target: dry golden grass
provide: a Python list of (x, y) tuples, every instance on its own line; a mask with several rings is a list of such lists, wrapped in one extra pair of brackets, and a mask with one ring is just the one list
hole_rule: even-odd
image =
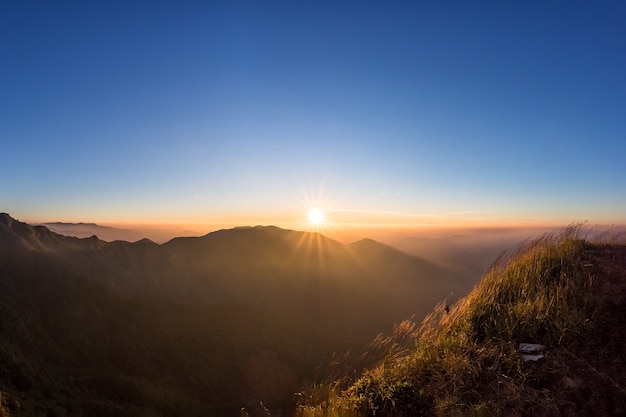
[[(626, 319), (621, 317), (626, 306), (626, 247), (618, 236), (586, 237), (582, 227), (575, 226), (522, 245), (515, 253), (499, 257), (477, 287), (448, 311), (443, 302), (418, 326), (409, 321), (399, 324), (390, 337), (376, 339), (369, 347), (374, 356), (384, 352), (378, 365), (366, 371), (345, 390), (340, 380), (316, 388), (317, 394), (307, 397), (300, 409), (301, 416), (491, 416), (496, 415), (511, 416), (534, 415), (550, 416), (589, 415), (616, 416), (626, 412), (626, 369), (620, 354), (626, 341)], [(536, 362), (523, 362), (517, 346), (522, 342), (539, 343), (546, 346), (544, 358)], [(614, 346), (599, 342), (602, 338), (620, 345)]]

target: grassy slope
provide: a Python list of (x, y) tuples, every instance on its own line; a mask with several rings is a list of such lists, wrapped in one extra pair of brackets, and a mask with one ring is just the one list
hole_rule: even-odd
[[(523, 247), (511, 257), (499, 259), (477, 287), (447, 313), (442, 304), (419, 327), (409, 321), (399, 324), (390, 338), (379, 338), (369, 347), (372, 352), (385, 351), (383, 359), (344, 390), (341, 380), (307, 391), (300, 410), (302, 416), (353, 416), (366, 415), (389, 416), (493, 416), (614, 416), (626, 414), (626, 368), (623, 357), (626, 336), (626, 246), (618, 243), (593, 243), (582, 238), (579, 229), (569, 229), (557, 236), (546, 236)], [(524, 362), (516, 348), (522, 341), (546, 345), (545, 358), (535, 362)]]

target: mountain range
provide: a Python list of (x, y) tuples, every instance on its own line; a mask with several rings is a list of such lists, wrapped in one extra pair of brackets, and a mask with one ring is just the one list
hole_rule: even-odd
[(134, 225), (130, 228), (126, 228), (107, 226), (94, 223), (74, 222), (48, 222), (46, 223), (36, 223), (32, 225), (44, 226), (51, 231), (62, 235), (83, 238), (89, 237), (95, 235), (100, 239), (108, 242), (119, 240), (134, 242), (144, 238), (148, 238), (158, 243), (162, 243), (166, 242), (174, 237), (187, 236), (199, 236), (203, 234), (193, 226), (186, 227), (174, 225), (154, 226), (143, 226)]
[(144, 236), (139, 232), (135, 230), (125, 229), (108, 226), (99, 225), (94, 223), (85, 223), (81, 222), (77, 223), (67, 222), (50, 222), (46, 223), (35, 224), (37, 225), (44, 226), (51, 231), (63, 235), (84, 238), (97, 235), (99, 239), (106, 241), (124, 240), (133, 242), (142, 239)]
[(32, 226), (0, 213), (0, 397), (11, 415), (116, 415), (238, 415), (243, 406), (250, 415), (267, 409), (292, 409), (294, 392), (324, 376), (323, 364), (336, 354), (359, 349), (379, 333), (412, 316), (418, 320), (452, 293), (463, 295), (471, 285), (451, 270), (368, 239), (345, 245), (319, 234), (270, 227), (243, 227), (213, 232), (201, 237), (173, 239), (160, 245), (146, 239), (131, 243), (123, 241), (106, 242), (95, 236), (79, 238), (60, 235), (43, 226)]

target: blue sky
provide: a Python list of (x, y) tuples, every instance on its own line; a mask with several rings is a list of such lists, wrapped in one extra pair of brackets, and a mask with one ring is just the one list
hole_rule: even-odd
[(0, 1), (0, 139), (3, 155), (0, 171), (0, 209), (26, 221), (70, 221), (289, 225), (300, 218), (310, 205), (321, 205), (336, 226), (466, 224), (471, 225), (560, 224), (588, 220), (593, 223), (626, 223), (626, 5), (621, 2), (391, 2), (355, 1), (114, 2), (110, 1), (68, 2)]

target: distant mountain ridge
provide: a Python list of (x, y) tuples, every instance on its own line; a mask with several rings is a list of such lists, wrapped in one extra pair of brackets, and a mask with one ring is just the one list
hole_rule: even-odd
[[(0, 217), (0, 349), (0, 391), (21, 404), (15, 415), (76, 409), (83, 415), (137, 415), (141, 409), (163, 415), (163, 409), (182, 410), (184, 415), (232, 414), (243, 406), (252, 411), (260, 402), (271, 408), (290, 408), (294, 391), (320, 371), (315, 369), (333, 353), (359, 348), (380, 332), (413, 315), (422, 316), (452, 292), (461, 293), (465, 285), (450, 271), (371, 240), (345, 245), (321, 235), (266, 226), (225, 229), (194, 238), (176, 238), (160, 245), (146, 239), (132, 243), (124, 241), (105, 242), (94, 236), (87, 238), (66, 237), (41, 226), (30, 226), (2, 213)], [(130, 398), (112, 390), (117, 384), (135, 393)], [(27, 393), (36, 390), (41, 399), (37, 400)], [(63, 381), (63, 392), (58, 391), (59, 381)], [(160, 392), (172, 393), (164, 398)]]
[(47, 227), (38, 225), (32, 226), (14, 219), (6, 213), (0, 213), (0, 245), (6, 250), (14, 250), (18, 248), (47, 251), (57, 250), (63, 247), (70, 249), (74, 249), (82, 245), (92, 244), (97, 238), (94, 236), (87, 240), (80, 241), (79, 239), (65, 236), (52, 232)]
[(36, 224), (47, 228), (53, 232), (63, 235), (81, 238), (89, 237), (96, 235), (99, 239), (110, 242), (117, 240), (121, 240), (133, 242), (147, 237), (140, 232), (133, 230), (101, 225), (94, 223), (86, 223), (80, 222), (76, 223), (68, 222), (48, 222), (44, 223)]

